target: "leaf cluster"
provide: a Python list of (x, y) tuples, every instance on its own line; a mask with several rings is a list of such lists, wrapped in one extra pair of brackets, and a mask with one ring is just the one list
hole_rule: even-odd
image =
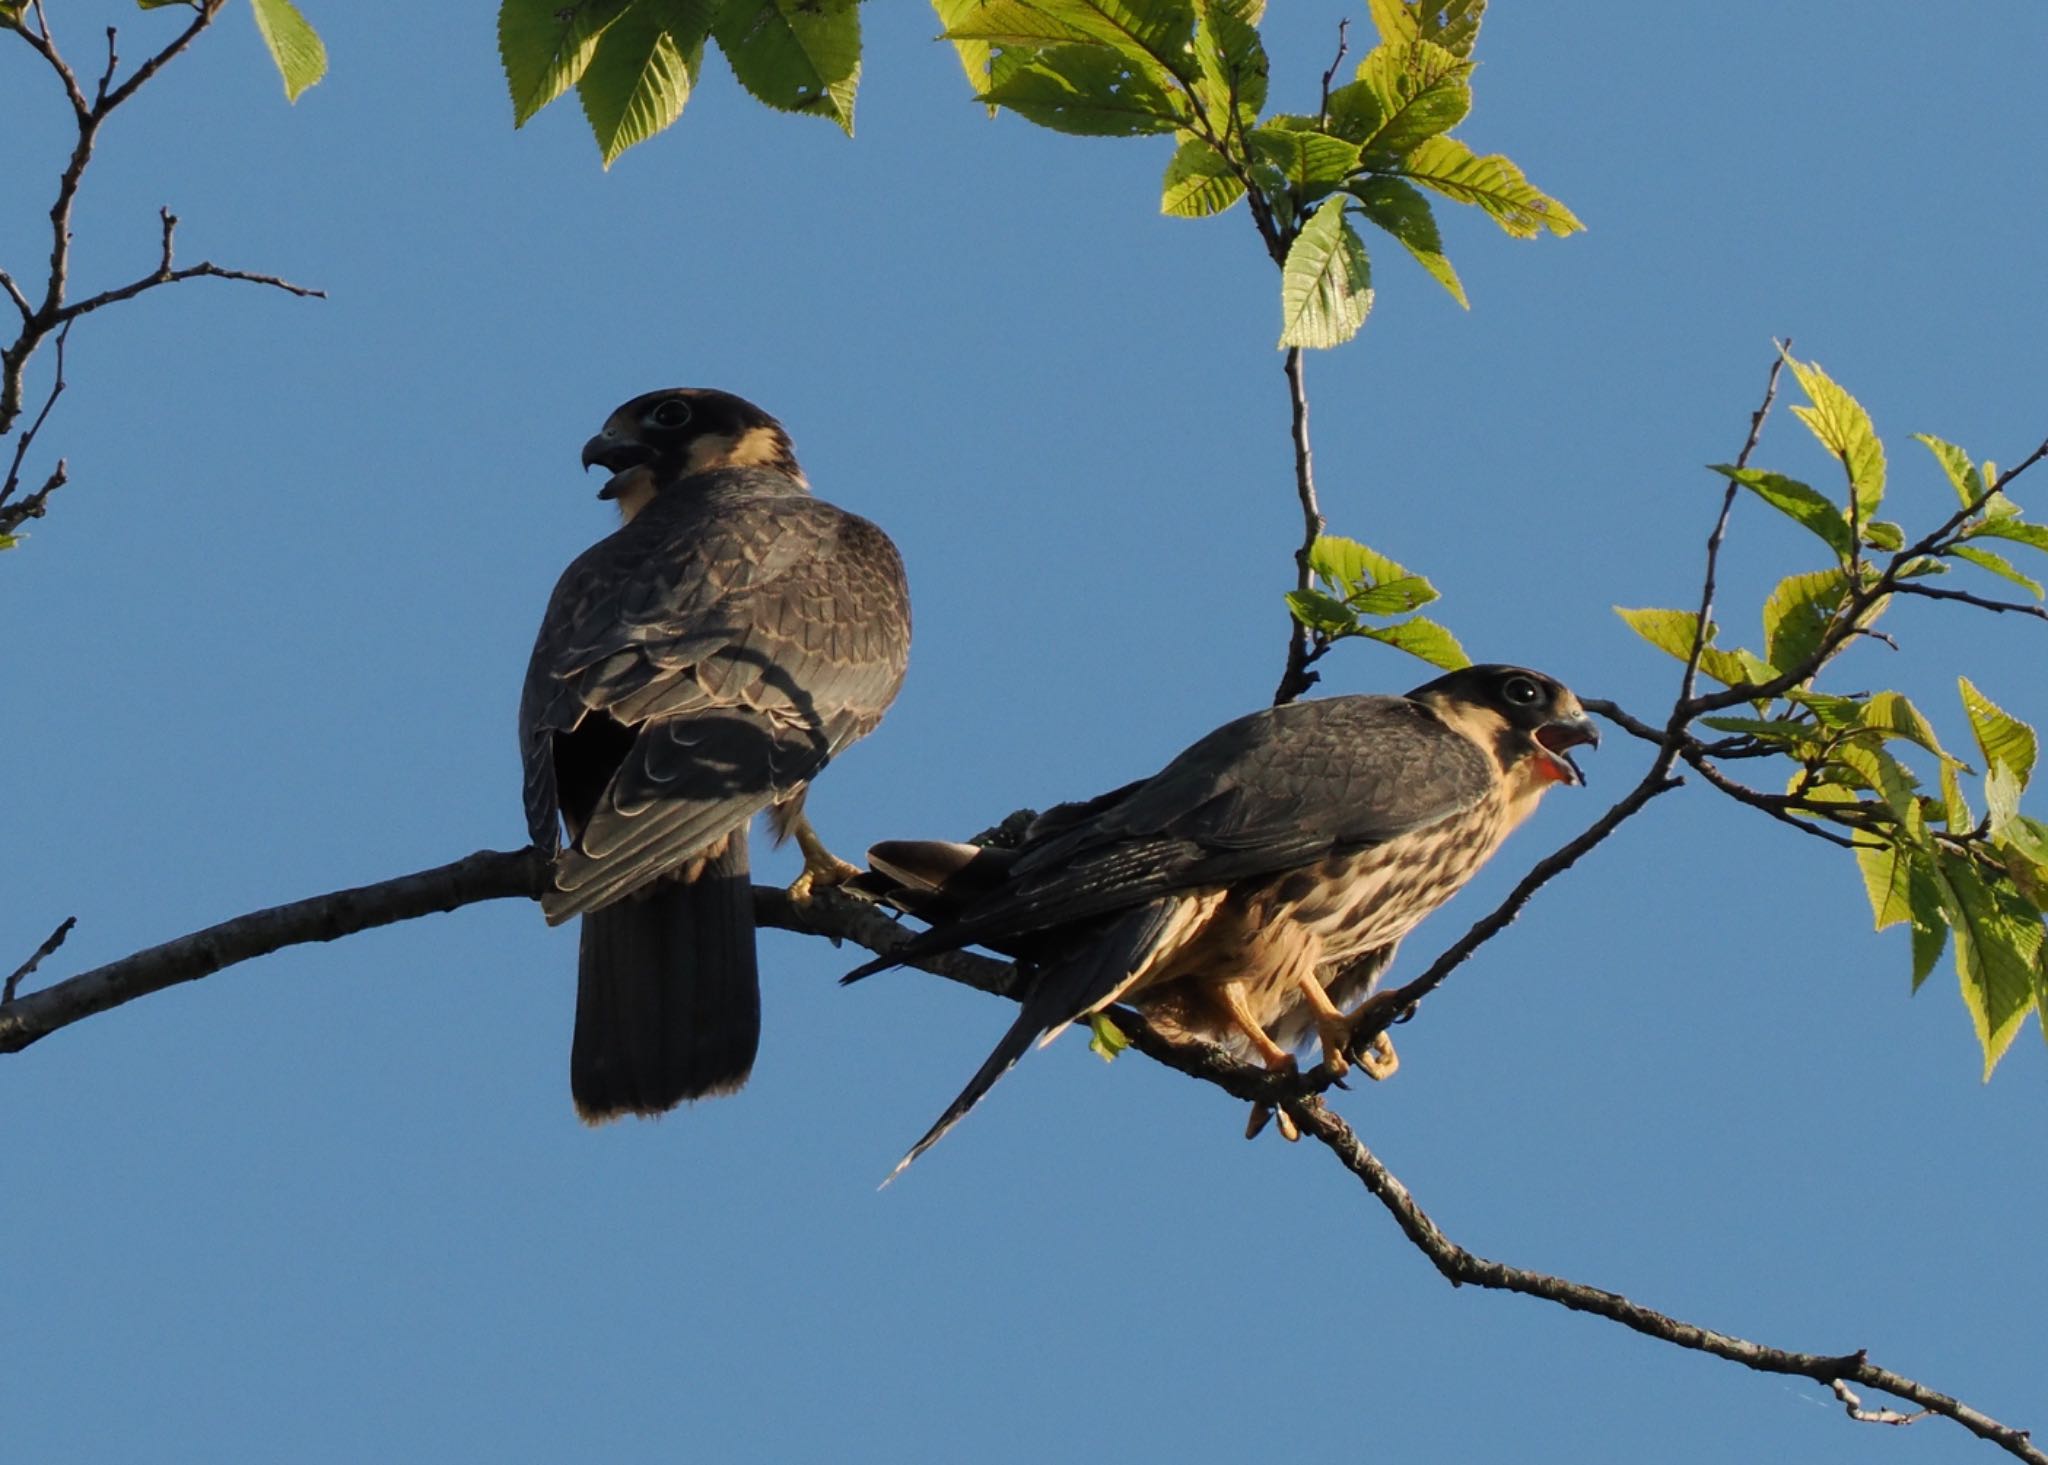
[(1326, 534), (1318, 536), (1309, 549), (1309, 566), (1316, 585), (1287, 593), (1289, 611), (1314, 640), (1310, 660), (1318, 659), (1335, 641), (1360, 637), (1395, 647), (1445, 670), (1457, 670), (1472, 663), (1454, 635), (1440, 623), (1414, 612), (1440, 597), (1427, 579), (1352, 539)]
[(1793, 765), (1781, 794), (1749, 788), (1703, 766), (1723, 789), (1774, 814), (1828, 829), (1852, 848), (1880, 930), (1905, 923), (1912, 929), (1912, 983), (1917, 990), (1953, 937), (1955, 967), (1989, 1075), (2029, 1012), (2048, 1012), (2048, 948), (2042, 920), (2048, 905), (2048, 825), (2019, 811), (2039, 753), (2035, 730), (2003, 710), (1966, 677), (1958, 679), (1962, 708), (1979, 761), (1974, 766), (1944, 747), (1930, 718), (1897, 690), (1821, 691), (1816, 682), (1837, 657), (1859, 642), (1890, 639), (1875, 625), (1896, 600), (1914, 597), (1961, 601), (1992, 610), (2044, 615), (2036, 605), (1999, 601), (1926, 583), (1959, 568), (1988, 573), (2042, 600), (2043, 586), (1983, 541), (2048, 552), (2048, 526), (2027, 521), (1992, 462), (1978, 463), (1951, 442), (1919, 434), (1958, 498), (1959, 508), (1917, 539), (1881, 515), (1886, 495), (1887, 455), (1865, 409), (1815, 364), (1784, 357), (1808, 401), (1791, 409), (1843, 469), (1840, 498), (1780, 473), (1718, 464), (1713, 470), (1813, 534), (1827, 549), (1826, 563), (1780, 580), (1761, 607), (1762, 651), (1720, 646), (1719, 627), (1686, 610), (1616, 608), (1638, 635), (1726, 688), (1681, 705), (1722, 739), (1691, 745), (1693, 763), (1770, 758)]
[(826, 117), (851, 136), (862, 60), (858, 0), (514, 0), (501, 0), (497, 38), (518, 127), (574, 86), (607, 168), (627, 149), (667, 128), (680, 117), (699, 77), (707, 43), (718, 47), (743, 89), (773, 109)]

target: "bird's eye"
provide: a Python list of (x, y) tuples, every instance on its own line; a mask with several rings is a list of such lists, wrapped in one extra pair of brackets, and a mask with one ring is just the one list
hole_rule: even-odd
[(1501, 694), (1506, 702), (1517, 706), (1534, 706), (1542, 700), (1542, 691), (1533, 680), (1524, 676), (1514, 676), (1502, 683)]
[(656, 426), (669, 429), (680, 428), (691, 420), (691, 411), (686, 402), (672, 398), (662, 402), (654, 408), (649, 417), (649, 421)]

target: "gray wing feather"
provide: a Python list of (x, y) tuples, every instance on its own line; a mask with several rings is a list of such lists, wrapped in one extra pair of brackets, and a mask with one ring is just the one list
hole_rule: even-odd
[(572, 562), (551, 598), (530, 662), (521, 710), (529, 832), (545, 850), (558, 847), (556, 736), (575, 732), (592, 715), (612, 720), (632, 741), (572, 847), (557, 861), (561, 896), (547, 902), (551, 920), (596, 907), (688, 859), (766, 806), (801, 788), (835, 753), (874, 727), (901, 684), (909, 642), (907, 591), (895, 547), (876, 526), (798, 490), (782, 476), (753, 469), (706, 474), (702, 491), (662, 495), (634, 520)]

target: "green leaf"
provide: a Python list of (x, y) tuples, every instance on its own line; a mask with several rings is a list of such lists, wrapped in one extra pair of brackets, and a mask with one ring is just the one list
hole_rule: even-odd
[(2039, 550), (2048, 551), (2048, 525), (2031, 523), (2010, 516), (1988, 518), (1968, 528), (1964, 533), (1963, 538), (1991, 537), (2023, 544)]
[(1346, 198), (1337, 194), (1319, 206), (1290, 246), (1282, 272), (1283, 330), (1278, 344), (1283, 347), (1329, 348), (1351, 339), (1361, 327), (1372, 305), (1369, 262), (1362, 242), (1344, 217)]
[(1225, 0), (1197, 0), (1195, 33), (1192, 45), (1198, 77), (1192, 89), (1198, 104), (1217, 132), (1227, 137), (1234, 131), (1240, 132), (1255, 122), (1267, 100), (1269, 63), (1254, 19), (1239, 13)]
[(596, 51), (577, 84), (580, 100), (607, 169), (626, 149), (662, 131), (678, 119), (696, 82), (716, 0), (637, 0), (632, 9), (601, 36)]
[(1840, 569), (1793, 575), (1781, 581), (1765, 602), (1762, 613), (1767, 659), (1779, 672), (1789, 672), (1802, 665), (1820, 649), (1826, 631), (1848, 590), (1847, 579)]
[(524, 124), (577, 81), (589, 63), (602, 32), (623, 15), (631, 0), (502, 0), (498, 24), (500, 54), (514, 108), (514, 127)]
[(0, 534), (0, 551), (15, 549), (20, 543), (20, 536), (12, 534)]
[(1915, 438), (1929, 448), (1957, 493), (1964, 507), (1973, 508), (1980, 504), (1986, 493), (1985, 482), (1966, 452), (1957, 446), (1927, 434), (1914, 434)]
[(1843, 463), (1851, 483), (1859, 522), (1867, 525), (1875, 518), (1885, 490), (1886, 463), (1883, 447), (1864, 408), (1815, 364), (1802, 362), (1787, 353), (1783, 356), (1811, 402), (1811, 406), (1795, 406), (1790, 409), (1814, 434), (1817, 439)]
[(1902, 527), (1894, 522), (1881, 520), (1869, 520), (1861, 524), (1864, 544), (1886, 552), (1895, 552), (1904, 548), (1905, 538)]
[(1407, 568), (1353, 539), (1337, 535), (1321, 534), (1312, 542), (1309, 552), (1309, 566), (1312, 573), (1338, 587), (1347, 595), (1364, 586), (1390, 581), (1415, 578)]
[(1315, 589), (1288, 591), (1285, 597), (1291, 613), (1306, 629), (1334, 637), (1349, 634), (1358, 629), (1358, 620), (1345, 603)]
[(1719, 731), (1742, 734), (1783, 748), (1791, 755), (1802, 759), (1819, 756), (1829, 740), (1810, 723), (1781, 718), (1775, 719), (1733, 716), (1714, 716), (1700, 719), (1704, 725)]
[(1383, 42), (1429, 40), (1462, 57), (1471, 56), (1488, 0), (1369, 0), (1370, 13)]
[(1253, 158), (1280, 173), (1286, 184), (1302, 202), (1326, 195), (1344, 181), (1358, 164), (1358, 146), (1321, 132), (1265, 125), (1253, 131), (1247, 140)]
[(1876, 792), (1897, 819), (1903, 823), (1917, 810), (1917, 779), (1877, 742), (1852, 739), (1838, 744), (1834, 751), (1834, 761), (1842, 767), (1851, 770), (1860, 782)]
[(1427, 579), (1415, 575), (1388, 580), (1347, 597), (1346, 603), (1355, 611), (1362, 614), (1383, 615), (1401, 614), (1419, 608), (1441, 597)]
[(861, 38), (857, 0), (723, 0), (711, 32), (744, 90), (774, 109), (824, 116), (852, 137), (856, 97), (861, 69)]
[(2043, 584), (2018, 570), (2010, 561), (1992, 551), (1966, 545), (1958, 545), (1947, 551), (1950, 555), (1975, 565), (2026, 589), (2038, 600), (2044, 597)]
[(1968, 678), (1958, 677), (1959, 691), (1976, 742), (1987, 768), (2001, 763), (2010, 771), (2020, 790), (2026, 789), (2037, 760), (2038, 740), (2032, 726), (2007, 713), (1980, 692)]
[(1961, 785), (1959, 774), (1961, 765), (1945, 760), (1940, 767), (1940, 779), (1942, 794), (1942, 810), (1945, 827), (1952, 834), (1960, 835), (1975, 827), (1975, 819)]
[(1129, 1039), (1113, 1021), (1102, 1013), (1092, 1013), (1088, 1019), (1091, 1032), (1089, 1049), (1106, 1062), (1111, 1062), (1129, 1046)]
[[(1647, 641), (1682, 662), (1690, 658), (1699, 617), (1693, 612), (1662, 609), (1633, 609), (1616, 606), (1616, 613)], [(1712, 644), (1718, 628), (1709, 623), (1698, 670), (1729, 687), (1761, 683), (1771, 679), (1775, 670), (1747, 651), (1717, 649)]]
[[(26, 8), (27, 0), (0, 0), (0, 28), (12, 28), (19, 29), (21, 17)], [(8, 536), (0, 536), (7, 539), (6, 543), (0, 545), (0, 550), (13, 547), (14, 540)], [(151, 8), (150, 0), (143, 0), (143, 8)], [(168, 3), (168, 0), (160, 0), (160, 3)]]
[[(1374, 102), (1372, 124), (1360, 135), (1342, 132), (1370, 155), (1391, 160), (1403, 157), (1426, 140), (1446, 132), (1463, 120), (1472, 107), (1469, 79), (1473, 64), (1428, 41), (1419, 40), (1403, 44), (1381, 44), (1361, 61), (1353, 87), (1363, 87)], [(1362, 119), (1368, 114), (1353, 101), (1344, 107), (1345, 115)], [(1338, 94), (1332, 93), (1330, 114), (1334, 126), (1340, 116)]]
[(289, 0), (250, 0), (252, 18), (282, 78), (288, 102), (295, 102), (305, 91), (323, 78), (327, 69), (327, 56), (321, 38)]
[(1001, 46), (1033, 49), (1066, 44), (1083, 44), (1116, 53), (1149, 72), (1160, 71), (1193, 84), (1199, 77), (1191, 54), (1196, 12), (1190, 0), (982, 0), (976, 5), (950, 8), (941, 14), (949, 41), (978, 40)]
[(954, 28), (963, 26), (983, 8), (983, 0), (931, 0), (942, 28), (942, 36), (951, 41), (970, 86), (979, 98), (990, 86), (995, 47), (986, 40), (953, 36)]
[(1955, 934), (1957, 968), (1963, 996), (1984, 1054), (1984, 1075), (1987, 1080), (2029, 1011), (2035, 1009), (2037, 974), (2042, 945), (2042, 927), (2038, 916), (2001, 888), (1986, 884), (1972, 860), (1942, 849), (1934, 873), (1947, 921)]
[(1230, 171), (1224, 160), (1205, 142), (1192, 138), (1180, 144), (1169, 163), (1162, 184), (1161, 212), (1173, 217), (1194, 218), (1216, 214), (1232, 206), (1245, 192), (1243, 185)]
[(1471, 660), (1453, 634), (1440, 624), (1421, 615), (1386, 627), (1360, 627), (1359, 635), (1398, 648), (1444, 670), (1458, 670), (1471, 665)]
[(1182, 120), (1172, 98), (1155, 79), (1129, 57), (1106, 47), (1088, 44), (1049, 46), (991, 85), (983, 97), (991, 103), (1007, 107), (1036, 124), (1064, 133), (1094, 136), (1133, 136), (1174, 130)]
[(1547, 229), (1560, 237), (1584, 229), (1579, 220), (1560, 202), (1537, 190), (1511, 161), (1501, 155), (1477, 155), (1460, 140), (1438, 135), (1419, 144), (1400, 164), (1388, 170), (1462, 203), (1476, 204), (1511, 236), (1531, 239)]
[(1881, 931), (1900, 923), (1914, 920), (1911, 899), (1913, 867), (1917, 856), (1911, 847), (1899, 844), (1890, 844), (1883, 847), (1859, 846), (1854, 852), (1874, 914), (1875, 929)]
[(1887, 691), (1874, 694), (1859, 703), (1858, 724), (1885, 737), (1902, 739), (1933, 753), (1948, 763), (1964, 766), (1940, 745), (1931, 724), (1901, 693)]
[(1806, 527), (1826, 542), (1845, 562), (1851, 555), (1854, 543), (1843, 512), (1823, 495), (1808, 485), (1775, 473), (1725, 464), (1712, 464), (1710, 469), (1749, 489), (1767, 503)]
[(1419, 190), (1399, 178), (1371, 177), (1347, 185), (1365, 217), (1398, 240), (1415, 260), (1464, 307), (1470, 308), (1463, 286), (1442, 248), (1440, 232), (1428, 200)]

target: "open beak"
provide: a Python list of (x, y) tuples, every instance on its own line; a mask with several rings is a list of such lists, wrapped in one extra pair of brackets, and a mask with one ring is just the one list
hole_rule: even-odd
[(605, 467), (612, 475), (598, 493), (599, 499), (610, 499), (617, 495), (621, 476), (628, 470), (651, 462), (655, 456), (654, 452), (643, 444), (620, 438), (609, 429), (589, 439), (582, 448), (581, 463), (586, 470), (594, 466)]
[(1585, 777), (1570, 753), (1571, 748), (1582, 746), (1597, 747), (1600, 739), (1597, 726), (1589, 716), (1582, 711), (1550, 722), (1535, 730), (1534, 739), (1557, 767), (1557, 780), (1581, 786), (1586, 782)]

